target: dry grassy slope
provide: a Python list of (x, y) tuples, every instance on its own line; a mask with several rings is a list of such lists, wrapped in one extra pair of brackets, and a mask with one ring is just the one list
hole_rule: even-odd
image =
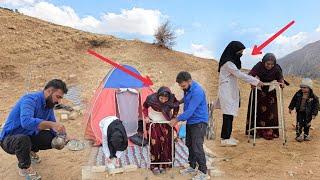
[[(0, 9), (0, 43), (3, 45), (0, 50), (0, 69), (1, 77), (0, 97), (7, 103), (0, 106), (0, 119), (4, 119), (7, 110), (26, 89), (26, 84), (31, 78), (31, 90), (36, 90), (43, 87), (46, 81), (55, 77), (61, 78), (65, 80), (69, 83), (76, 83), (82, 86), (84, 90), (83, 96), (87, 99), (91, 96), (93, 91), (111, 67), (111, 66), (87, 54), (86, 49), (92, 48), (89, 42), (91, 40), (105, 41), (104, 45), (93, 49), (105, 56), (113, 59), (120, 63), (128, 64), (136, 67), (144, 75), (149, 75), (155, 83), (155, 89), (162, 85), (173, 86), (176, 74), (183, 69), (192, 72), (200, 71), (203, 75), (199, 80), (208, 90), (212, 87), (216, 79), (214, 74), (215, 70), (216, 62), (199, 58), (183, 53), (160, 48), (153, 45), (137, 41), (129, 41), (118, 39), (112, 36), (100, 35), (84, 32), (70, 28), (56, 25), (30, 17)], [(69, 75), (77, 77), (71, 79)], [(213, 95), (210, 90), (209, 95)]]

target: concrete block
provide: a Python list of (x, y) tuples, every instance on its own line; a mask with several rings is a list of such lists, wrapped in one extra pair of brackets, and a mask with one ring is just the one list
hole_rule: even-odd
[[(82, 169), (82, 180), (103, 180), (107, 178), (108, 176), (109, 175), (105, 172), (94, 172), (92, 171), (92, 167), (90, 166), (83, 166)], [(95, 169), (94, 167), (93, 169)]]
[(69, 115), (67, 114), (60, 114), (60, 120), (68, 120), (69, 119)]
[(60, 110), (56, 110), (56, 113), (59, 114), (68, 114), (69, 116), (70, 112), (70, 111), (65, 110), (61, 109)]
[(106, 166), (92, 166), (91, 168), (91, 172), (98, 173), (102, 172), (106, 172)]
[(88, 166), (83, 166), (82, 169), (82, 180), (89, 180), (91, 177), (91, 168)]

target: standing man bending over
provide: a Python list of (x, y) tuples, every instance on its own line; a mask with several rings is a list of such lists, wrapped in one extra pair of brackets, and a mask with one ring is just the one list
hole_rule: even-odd
[(184, 106), (184, 111), (181, 115), (174, 119), (170, 122), (173, 127), (178, 121), (187, 121), (186, 130), (186, 145), (189, 151), (189, 155), (188, 160), (191, 167), (181, 170), (181, 174), (194, 174), (197, 172), (195, 169), (198, 164), (198, 174), (192, 180), (198, 180), (211, 179), (207, 174), (207, 170), (205, 154), (203, 148), (204, 138), (206, 131), (208, 120), (208, 110), (205, 93), (201, 86), (196, 82), (192, 80), (190, 73), (186, 72), (180, 72), (177, 76), (176, 81), (184, 92), (184, 96), (183, 100)]

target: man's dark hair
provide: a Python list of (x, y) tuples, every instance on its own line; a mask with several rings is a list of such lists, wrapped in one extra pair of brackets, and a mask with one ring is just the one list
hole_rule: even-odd
[(58, 79), (54, 79), (50, 81), (46, 84), (46, 85), (44, 89), (45, 90), (51, 87), (55, 89), (59, 89), (63, 91), (64, 94), (67, 94), (68, 90), (66, 85), (65, 82), (61, 81), (63, 80)]
[(188, 81), (192, 79), (192, 78), (189, 72), (183, 71), (179, 73), (176, 78), (176, 82), (180, 84), (181, 83), (185, 81)]

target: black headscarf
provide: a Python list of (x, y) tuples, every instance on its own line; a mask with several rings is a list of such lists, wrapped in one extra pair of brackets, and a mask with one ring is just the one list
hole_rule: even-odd
[(116, 157), (116, 152), (119, 151), (123, 151), (127, 149), (128, 145), (128, 140), (126, 132), (124, 127), (121, 121), (119, 120), (114, 120), (109, 126), (107, 130), (108, 146), (110, 153), (110, 158), (112, 158)]
[(230, 61), (235, 64), (238, 69), (241, 69), (241, 63), (240, 59), (241, 55), (237, 55), (237, 52), (241, 50), (245, 49), (245, 47), (241, 42), (237, 41), (233, 41), (229, 43), (222, 54), (220, 59), (219, 64), (218, 72), (220, 72), (221, 67), (227, 62)]

